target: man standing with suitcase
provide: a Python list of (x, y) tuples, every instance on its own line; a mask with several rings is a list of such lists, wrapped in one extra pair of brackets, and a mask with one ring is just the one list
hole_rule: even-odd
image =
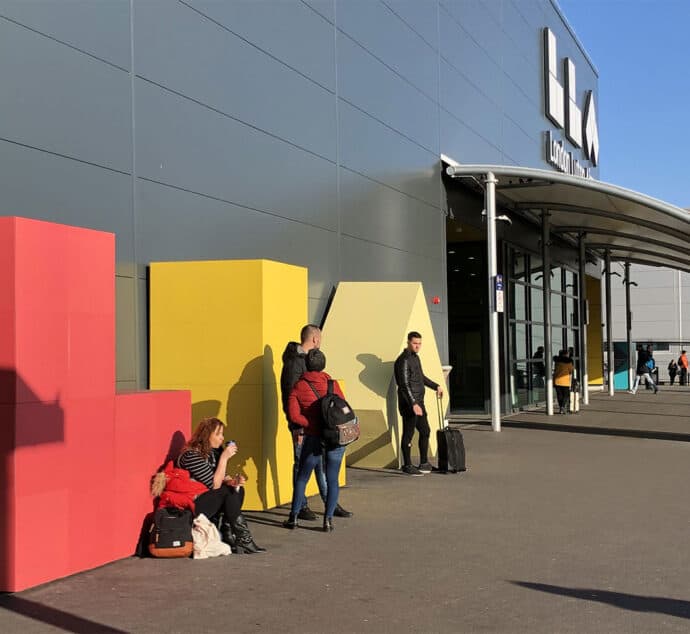
[[(432, 467), (428, 460), (428, 453), (430, 429), (424, 404), (425, 387), (435, 390), (439, 397), (443, 395), (442, 387), (429, 379), (423, 373), (418, 353), (422, 344), (421, 334), (412, 330), (407, 337), (407, 347), (397, 358), (394, 365), (394, 374), (397, 385), (398, 405), (399, 411), (402, 417), (403, 425), (401, 448), (403, 463), (401, 470), (406, 474), (414, 476), (419, 476), (432, 471)], [(411, 463), (411, 444), (415, 429), (418, 430), (420, 462), (419, 469)]]

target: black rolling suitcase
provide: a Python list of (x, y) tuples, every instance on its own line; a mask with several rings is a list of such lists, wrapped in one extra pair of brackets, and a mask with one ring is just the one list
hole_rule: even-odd
[(442, 399), (436, 398), (437, 404), (439, 427), (437, 434), (437, 444), (438, 470), (445, 473), (450, 472), (454, 473), (466, 471), (465, 454), (465, 448), (462, 434), (460, 430), (451, 428), (447, 426), (444, 427), (441, 406)]

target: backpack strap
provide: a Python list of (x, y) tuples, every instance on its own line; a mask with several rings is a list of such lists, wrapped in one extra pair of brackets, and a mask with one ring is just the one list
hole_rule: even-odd
[(327, 394), (331, 396), (334, 392), (334, 382), (332, 379), (328, 379), (327, 382)]
[[(316, 389), (313, 384), (309, 381), (305, 379), (304, 378), (305, 381), (310, 387), (318, 399), (322, 398), (321, 397), (321, 396)], [(329, 385), (329, 390), (331, 389)]]

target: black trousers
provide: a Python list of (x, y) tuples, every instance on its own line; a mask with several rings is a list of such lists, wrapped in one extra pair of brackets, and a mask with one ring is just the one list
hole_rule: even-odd
[(423, 412), (422, 416), (416, 416), (412, 410), (401, 410), (403, 427), (401, 442), (401, 448), (403, 459), (403, 465), (407, 465), (411, 464), (411, 444), (415, 429), (419, 432), (419, 445), (420, 465), (428, 461), (428, 448), (429, 444), (430, 428), (427, 417), (427, 413), (423, 402), (419, 403)]
[(232, 487), (223, 484), (219, 489), (212, 489), (200, 495), (195, 501), (195, 517), (202, 513), (211, 521), (217, 515), (219, 511), (223, 512), (225, 521), (232, 522), (240, 515), (244, 498), (244, 488), (241, 486), (238, 492)]
[(570, 391), (570, 386), (561, 386), (557, 385), (554, 386), (556, 391), (559, 408), (563, 408), (567, 411), (569, 407)]

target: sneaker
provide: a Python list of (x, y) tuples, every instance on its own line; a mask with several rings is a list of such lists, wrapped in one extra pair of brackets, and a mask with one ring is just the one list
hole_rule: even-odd
[(411, 476), (423, 476), (424, 474), (418, 469), (415, 466), (411, 465), (404, 465), (401, 470), (404, 473)]
[(307, 506), (304, 506), (300, 511), (297, 517), (299, 519), (307, 521), (315, 521), (317, 518), (316, 514)]
[(335, 509), (333, 515), (337, 517), (346, 518), (352, 517), (353, 513), (349, 511), (346, 510), (338, 504)]
[(421, 473), (426, 474), (431, 473), (433, 469), (433, 467), (430, 463), (426, 462), (420, 464), (418, 468)]

